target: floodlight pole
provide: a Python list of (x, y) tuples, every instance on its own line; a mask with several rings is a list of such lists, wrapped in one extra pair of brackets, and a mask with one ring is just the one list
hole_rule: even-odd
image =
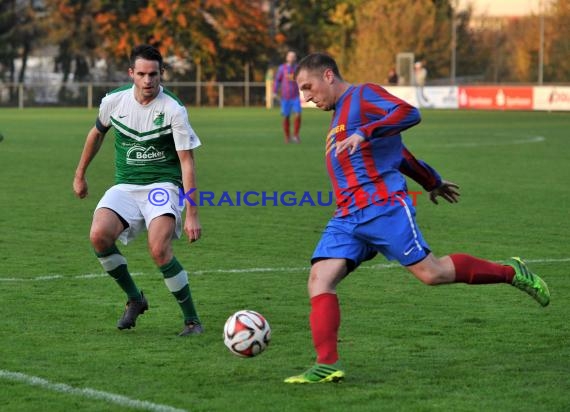
[(538, 84), (541, 85), (543, 84), (543, 71), (544, 49), (544, 7), (543, 0), (541, 0), (539, 4), (540, 21), (539, 36), (540, 39), (539, 42), (538, 71)]
[(455, 11), (457, 7), (458, 2), (456, 0), (452, 6), (451, 25), (451, 59), (450, 80), (450, 84), (454, 85), (456, 81), (456, 59), (457, 37), (457, 33), (456, 16)]

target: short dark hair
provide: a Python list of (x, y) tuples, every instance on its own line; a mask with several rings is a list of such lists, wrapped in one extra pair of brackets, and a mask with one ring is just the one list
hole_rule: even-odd
[(313, 53), (306, 56), (300, 60), (295, 71), (295, 79), (301, 70), (323, 72), (328, 69), (332, 70), (335, 76), (342, 80), (342, 77), (339, 70), (336, 62), (330, 55), (323, 53)]
[(135, 62), (138, 58), (142, 58), (146, 60), (154, 61), (158, 61), (160, 70), (164, 69), (163, 68), (163, 60), (162, 56), (158, 50), (154, 47), (150, 45), (146, 44), (142, 44), (134, 47), (130, 55), (130, 67), (134, 69)]

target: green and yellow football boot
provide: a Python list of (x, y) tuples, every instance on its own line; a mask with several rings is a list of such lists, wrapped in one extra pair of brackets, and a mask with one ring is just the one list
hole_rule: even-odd
[(339, 382), (343, 380), (345, 376), (345, 372), (339, 368), (339, 362), (331, 365), (327, 364), (316, 364), (300, 375), (290, 377), (284, 380), (285, 383), (297, 383), (301, 384), (308, 383), (316, 383)]
[(536, 300), (540, 305), (544, 307), (548, 305), (550, 301), (550, 293), (546, 282), (537, 275), (531, 272), (523, 261), (518, 257), (513, 257), (506, 263), (515, 269), (515, 275), (512, 282), (512, 285), (528, 294)]

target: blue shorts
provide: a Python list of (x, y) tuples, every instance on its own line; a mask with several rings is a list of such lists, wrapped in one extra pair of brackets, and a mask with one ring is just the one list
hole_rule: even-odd
[(302, 112), (301, 111), (301, 106), (299, 97), (294, 99), (281, 99), (281, 112), (282, 116), (288, 117), (290, 116), (292, 112), (297, 114)]
[(376, 205), (372, 204), (347, 216), (341, 217), (334, 217), (329, 221), (315, 250), (312, 257), (312, 263), (329, 258), (347, 258), (349, 271), (353, 270), (364, 261), (372, 259), (378, 253), (382, 253), (388, 260), (397, 260), (401, 265), (408, 266), (414, 264), (424, 259), (430, 252), (429, 247), (425, 241), (415, 221), (415, 209), (409, 196), (402, 197), (396, 195), (383, 205)]

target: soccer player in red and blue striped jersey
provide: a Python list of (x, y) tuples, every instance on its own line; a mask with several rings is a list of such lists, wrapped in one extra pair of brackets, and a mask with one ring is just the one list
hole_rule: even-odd
[[(299, 135), (301, 123), (301, 110), (300, 97), (298, 87), (294, 77), (295, 70), (297, 66), (296, 61), (297, 57), (295, 51), (289, 51), (286, 56), (286, 62), (280, 65), (276, 74), (274, 84), (274, 93), (280, 95), (281, 113), (283, 117), (283, 121), (282, 125), (285, 138), (285, 143), (300, 143), (300, 139)], [(291, 138), (290, 125), (290, 118), (292, 113), (294, 116), (293, 124), (294, 128), (293, 135)]]
[(311, 306), (310, 323), (314, 346), (317, 354), (316, 364), (303, 373), (286, 379), (287, 383), (337, 382), (345, 378), (345, 373), (340, 364), (337, 346), (338, 331), (340, 326), (340, 308), (335, 287), (364, 261), (371, 259), (379, 253), (392, 260), (396, 260), (422, 282), (429, 285), (447, 284), (456, 282), (474, 284), (509, 283), (530, 295), (542, 306), (549, 305), (550, 295), (546, 283), (538, 276), (532, 273), (520, 258), (511, 258), (505, 266), (464, 254), (453, 254), (439, 258), (432, 253), (415, 221), (415, 208), (409, 197), (403, 173), (418, 181), (429, 193), (433, 202), (438, 195), (452, 202), (457, 200), (457, 186), (440, 178), (436, 171), (425, 163), (416, 159), (403, 145), (401, 132), (419, 123), (421, 119), (417, 109), (375, 84), (352, 85), (343, 80), (334, 59), (325, 54), (315, 53), (302, 59), (296, 71), (296, 80), (305, 100), (313, 102), (320, 109), (333, 112), (330, 128), (326, 138), (326, 164), (336, 196), (337, 207), (335, 215), (328, 223), (313, 254), (308, 286)]

